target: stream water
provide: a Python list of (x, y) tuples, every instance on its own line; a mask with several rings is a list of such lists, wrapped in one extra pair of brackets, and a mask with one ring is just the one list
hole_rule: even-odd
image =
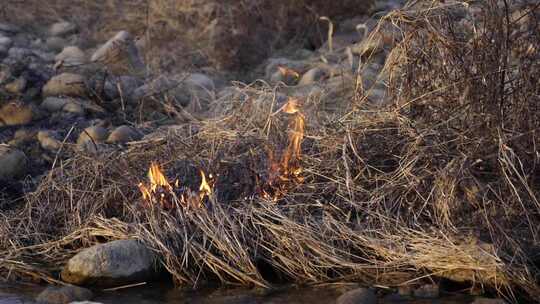
[[(93, 301), (106, 304), (138, 303), (143, 304), (179, 304), (183, 303), (198, 304), (278, 304), (282, 303), (301, 304), (321, 304), (334, 303), (343, 290), (335, 287), (287, 288), (277, 291), (252, 290), (240, 289), (217, 289), (197, 291), (176, 289), (171, 286), (154, 284), (115, 291), (95, 291), (95, 297)], [(45, 287), (34, 285), (0, 285), (0, 304), (21, 304), (32, 303), (35, 298)], [(471, 303), (473, 298), (465, 296), (446, 296), (436, 299), (412, 299), (400, 298), (396, 295), (380, 297), (378, 303), (391, 304), (395, 303), (406, 304), (422, 304), (426, 303), (451, 304)]]

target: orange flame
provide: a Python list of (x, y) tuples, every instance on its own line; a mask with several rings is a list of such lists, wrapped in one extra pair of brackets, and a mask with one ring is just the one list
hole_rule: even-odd
[(291, 97), (284, 106), (279, 109), (276, 113), (283, 112), (287, 114), (294, 115), (289, 124), (289, 130), (288, 145), (279, 162), (274, 160), (274, 153), (271, 149), (268, 153), (269, 164), (268, 171), (268, 178), (266, 181), (266, 186), (261, 189), (261, 194), (264, 198), (271, 199), (275, 202), (284, 194), (291, 183), (299, 183), (303, 182), (302, 169), (300, 165), (301, 153), (301, 144), (303, 140), (305, 128), (305, 117), (301, 110), (299, 100)]
[[(148, 171), (148, 177), (150, 184), (139, 183), (138, 187), (141, 192), (144, 201), (149, 204), (154, 203), (159, 203), (164, 209), (172, 209), (174, 205), (173, 203), (175, 200), (185, 207), (202, 207), (203, 203), (205, 197), (209, 197), (213, 194), (212, 183), (209, 183), (203, 171), (200, 171), (201, 177), (201, 182), (198, 193), (187, 188), (181, 188), (179, 180), (177, 178), (174, 183), (174, 187), (170, 184), (166, 177), (162, 172), (160, 167), (157, 163), (152, 162)], [(212, 174), (208, 175), (212, 180)]]

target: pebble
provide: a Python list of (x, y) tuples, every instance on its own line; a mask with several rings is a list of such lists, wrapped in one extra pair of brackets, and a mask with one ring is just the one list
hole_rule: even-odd
[(62, 109), (64, 112), (71, 113), (83, 116), (84, 115), (86, 114), (85, 108), (83, 106), (80, 102), (74, 100), (70, 100), (69, 102), (64, 105)]

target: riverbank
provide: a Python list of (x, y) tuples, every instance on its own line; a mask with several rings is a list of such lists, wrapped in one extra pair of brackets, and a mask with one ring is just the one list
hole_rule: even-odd
[[(125, 97), (122, 87), (113, 101), (100, 104), (104, 108), (116, 104), (113, 126), (100, 123), (83, 128), (76, 137), (69, 129), (52, 154), (52, 167), (16, 205), (8, 203), (0, 218), (0, 232), (7, 237), (0, 240), (0, 271), (11, 281), (31, 277), (56, 284), (68, 260), (91, 245), (134, 238), (158, 255), (160, 264), (179, 286), (199, 286), (209, 282), (267, 288), (278, 282), (309, 283), (355, 281), (363, 285), (396, 288), (403, 285), (421, 285), (448, 280), (462, 284), (471, 292), (497, 292), (511, 301), (536, 298), (540, 290), (536, 278), (540, 172), (538, 166), (537, 135), (540, 119), (537, 111), (539, 68), (538, 6), (516, 3), (508, 8), (492, 1), (473, 5), (421, 3), (390, 12), (373, 26), (362, 24), (353, 31), (366, 29), (366, 39), (352, 43), (336, 38), (314, 52), (304, 52), (298, 57), (269, 59), (259, 70), (263, 79), (250, 84), (232, 83), (219, 89), (200, 75), (147, 82)], [(149, 118), (133, 126), (139, 134), (118, 142), (107, 139), (120, 116), (125, 121)], [(198, 86), (176, 91), (180, 79), (189, 79)]]

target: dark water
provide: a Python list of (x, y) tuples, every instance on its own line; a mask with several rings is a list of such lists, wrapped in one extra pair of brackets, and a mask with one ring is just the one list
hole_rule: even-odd
[[(285, 288), (281, 290), (270, 291), (264, 290), (226, 289), (200, 290), (196, 291), (175, 289), (171, 286), (154, 284), (109, 292), (94, 290), (95, 297), (92, 301), (108, 304), (132, 303), (149, 304), (180, 304), (184, 303), (197, 304), (278, 304), (282, 303), (301, 304), (319, 304), (334, 303), (340, 294), (347, 290), (346, 286), (332, 286), (301, 288)], [(34, 303), (33, 299), (46, 287), (33, 285), (0, 285), (0, 304), (13, 304)], [(438, 299), (399, 299), (397, 295), (381, 295), (378, 303), (390, 304), (394, 303), (411, 304), (422, 304), (433, 303), (446, 304), (471, 303), (473, 298), (463, 296), (444, 296)]]

